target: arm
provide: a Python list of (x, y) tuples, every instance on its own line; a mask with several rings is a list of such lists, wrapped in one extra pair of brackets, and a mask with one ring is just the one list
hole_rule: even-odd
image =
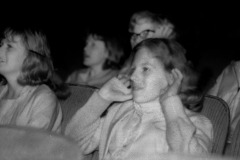
[(98, 119), (99, 119), (102, 114), (109, 106), (112, 102), (117, 101), (125, 101), (132, 98), (131, 92), (129, 88), (128, 90), (125, 85), (122, 82), (122, 81), (114, 77), (115, 78), (110, 79), (100, 90), (96, 90), (88, 100), (84, 106), (75, 114), (73, 119), (71, 120), (74, 121), (78, 121), (78, 127), (83, 129), (91, 124)]
[(34, 98), (33, 96), (33, 100), (30, 118), (28, 122), (28, 125), (39, 128), (48, 129), (52, 130), (53, 129), (57, 130), (60, 126), (61, 118), (62, 118), (62, 114), (61, 110), (60, 105), (55, 95), (52, 91), (48, 90), (41, 90), (38, 92), (36, 92)]
[(186, 113), (183, 105), (177, 93), (183, 77), (179, 70), (176, 69), (172, 71), (173, 79), (174, 79), (172, 83), (168, 89), (165, 93), (160, 99), (160, 103), (162, 104), (162, 108), (166, 121), (166, 138), (170, 148), (172, 151), (176, 152), (195, 153), (208, 152), (210, 145), (212, 137), (212, 128), (211, 123), (207, 120), (203, 118), (201, 120), (198, 116), (197, 120), (192, 120)]
[(166, 135), (167, 141), (171, 150), (175, 152), (193, 153), (197, 153), (208, 152), (211, 146), (212, 134), (212, 126), (210, 122), (210, 121), (203, 117), (197, 116), (199, 117), (191, 117), (191, 118), (185, 113), (184, 108), (179, 97), (177, 96), (174, 96), (167, 98), (163, 103), (165, 106), (163, 111), (166, 119)]
[(89, 153), (95, 149), (98, 145), (100, 139), (101, 129), (101, 128), (103, 124), (103, 118), (100, 118), (100, 117), (104, 111), (108, 108), (111, 103), (115, 101), (123, 101), (127, 100), (131, 98), (130, 90), (126, 88), (122, 81), (114, 77), (105, 84), (100, 90), (96, 90), (93, 94), (88, 100), (86, 104), (80, 109), (79, 109), (70, 122), (67, 126), (66, 129), (65, 134), (66, 134), (72, 137), (76, 140), (77, 140), (80, 146), (84, 152), (85, 154)]

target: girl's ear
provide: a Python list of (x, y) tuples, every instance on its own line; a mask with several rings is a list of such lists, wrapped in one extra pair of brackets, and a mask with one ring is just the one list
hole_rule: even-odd
[(170, 86), (174, 81), (174, 77), (172, 72), (173, 71), (167, 73), (167, 79), (169, 83)]
[(107, 60), (109, 56), (110, 58), (110, 52), (107, 48), (106, 51), (106, 53), (105, 56)]

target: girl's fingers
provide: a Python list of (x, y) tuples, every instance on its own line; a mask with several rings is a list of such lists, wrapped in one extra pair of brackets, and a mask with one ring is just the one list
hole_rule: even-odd
[(118, 81), (114, 84), (116, 84), (115, 89), (116, 90), (123, 93), (123, 94), (127, 94), (131, 93), (131, 89), (130, 89), (126, 86), (127, 85), (122, 82), (124, 80), (115, 79)]
[(180, 70), (178, 69), (174, 69), (175, 73), (176, 73), (177, 79), (181, 81), (183, 78), (183, 76)]

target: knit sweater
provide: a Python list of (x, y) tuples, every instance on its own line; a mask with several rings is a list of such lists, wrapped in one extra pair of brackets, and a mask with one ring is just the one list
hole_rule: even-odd
[(50, 131), (55, 131), (60, 132), (60, 126), (62, 118), (62, 113), (60, 105), (57, 98), (54, 93), (49, 87), (45, 85), (33, 86), (25, 86), (22, 91), (19, 97), (15, 99), (2, 99), (3, 96), (7, 90), (7, 85), (3, 86), (0, 86), (0, 124), (4, 124), (4, 125), (8, 124), (10, 125), (25, 126), (39, 128), (46, 129)]
[[(187, 110), (183, 111), (185, 112), (190, 123), (186, 123), (180, 120), (176, 123), (181, 127), (177, 134), (169, 133), (168, 129), (171, 124), (167, 121), (163, 111), (160, 106), (154, 106), (145, 108), (131, 100), (126, 102), (115, 104), (109, 108), (107, 115), (104, 117), (99, 117), (93, 118), (92, 116), (97, 115), (96, 113), (99, 109), (97, 105), (95, 105), (96, 109), (91, 105), (86, 105), (76, 113), (72, 120), (66, 129), (66, 134), (77, 140), (82, 152), (86, 155), (99, 148), (99, 160), (118, 159), (148, 159), (148, 157), (153, 157), (150, 159), (159, 159), (162, 153), (166, 153), (172, 151), (170, 146), (175, 145), (182, 149), (181, 153), (207, 153), (211, 148), (211, 143), (213, 138), (212, 123), (205, 117)], [(164, 105), (173, 106), (178, 105), (180, 101), (179, 97), (171, 97), (166, 101)], [(97, 94), (94, 94), (91, 100), (95, 100), (96, 104), (101, 104), (97, 97)], [(90, 119), (95, 120), (90, 123), (83, 124), (88, 121), (87, 116)], [(173, 137), (174, 142), (170, 142), (166, 139)], [(171, 117), (175, 116), (173, 112)]]

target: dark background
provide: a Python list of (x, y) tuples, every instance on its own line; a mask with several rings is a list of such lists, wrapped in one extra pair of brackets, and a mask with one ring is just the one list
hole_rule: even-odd
[(240, 59), (239, 53), (240, 39), (240, 10), (237, 5), (229, 1), (220, 4), (219, 2), (211, 4), (208, 2), (195, 2), (188, 3), (169, 1), (144, 1), (146, 2), (138, 1), (120, 2), (116, 1), (106, 2), (99, 2), (97, 3), (93, 1), (73, 3), (68, 2), (52, 4), (48, 2), (44, 3), (41, 1), (34, 2), (20, 5), (16, 4), (8, 6), (1, 6), (2, 18), (0, 26), (1, 30), (8, 26), (14, 25), (16, 26), (20, 25), (28, 27), (33, 27), (40, 28), (47, 36), (52, 51), (52, 55), (55, 67), (63, 79), (76, 68), (81, 66), (81, 57), (84, 44), (84, 33), (89, 26), (100, 27), (110, 32), (114, 32), (120, 35), (127, 41), (129, 41), (128, 32), (128, 24), (131, 14), (140, 10), (148, 10), (166, 15), (174, 24), (180, 36), (178, 40), (187, 50), (187, 58), (192, 61), (197, 70), (207, 77), (210, 75), (216, 76), (231, 60), (236, 60)]

